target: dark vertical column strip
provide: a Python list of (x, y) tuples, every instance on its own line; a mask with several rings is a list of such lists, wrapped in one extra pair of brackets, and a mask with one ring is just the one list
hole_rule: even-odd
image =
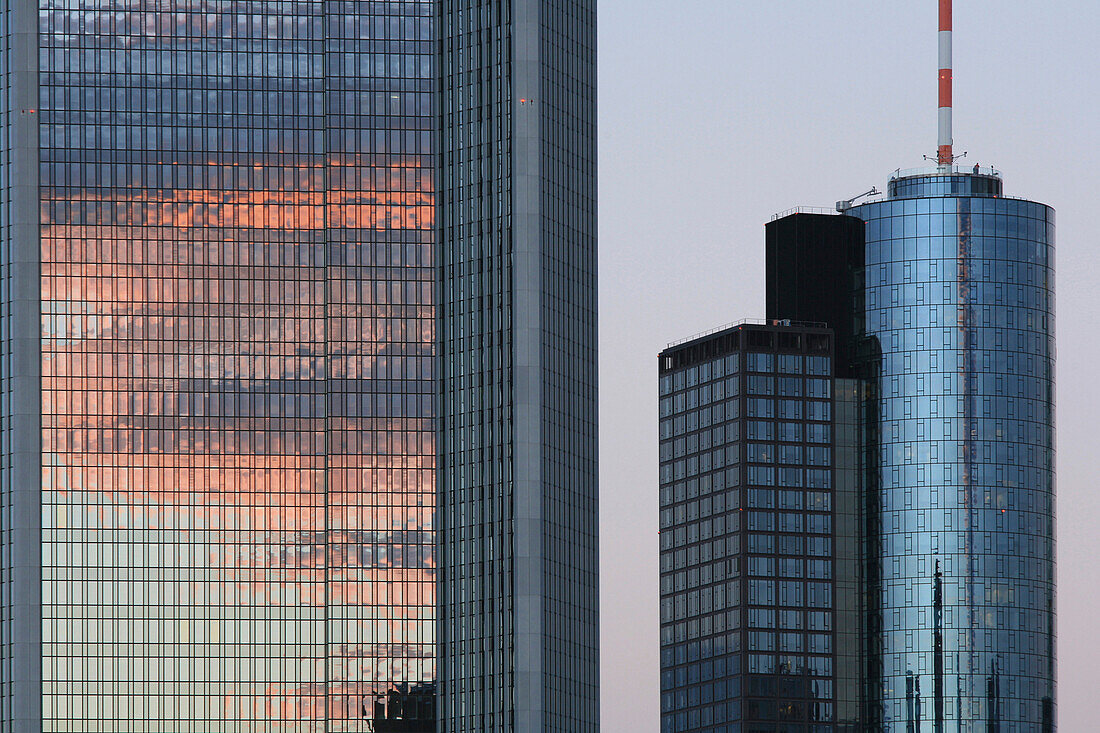
[(1000, 689), (998, 670), (996, 662), (994, 662), (992, 672), (987, 681), (987, 700), (988, 712), (987, 733), (1001, 733), (999, 705)]
[(935, 564), (933, 594), (933, 670), (934, 692), (934, 730), (938, 733), (942, 733), (944, 721), (944, 702), (945, 694), (944, 685), (943, 632), (943, 599), (942, 576), (940, 568), (940, 562), (937, 558)]
[[(1049, 594), (1047, 602), (1048, 613), (1046, 635), (1046, 644), (1048, 657), (1047, 662), (1047, 674), (1051, 680), (1055, 680), (1054, 669), (1055, 652), (1054, 639), (1054, 620), (1053, 593)], [(1042, 733), (1053, 733), (1054, 727), (1054, 715), (1053, 694), (1041, 698), (1041, 717)], [(1055, 517), (1051, 517), (1052, 523)]]
[[(330, 428), (331, 396), (329, 369), (328, 268), (327, 181), (327, 161), (321, 176), (326, 185), (323, 194), (324, 241), (321, 248), (322, 258), (322, 362), (321, 377), (323, 381), (324, 413), (322, 417), (323, 433), (322, 441), (323, 459), (323, 472), (322, 483), (324, 514), (323, 523), (324, 561), (323, 622), (324, 686), (324, 710), (325, 732), (329, 731), (329, 690), (331, 675), (331, 657), (329, 651), (330, 577), (330, 556), (331, 552), (329, 487), (330, 477)], [(325, 132), (327, 136), (327, 122)]]
[(10, 589), (7, 599), (12, 616), (4, 621), (11, 659), (9, 687), (11, 698), (10, 718), (13, 733), (41, 733), (41, 684), (41, 468), (40, 231), (38, 129), (38, 4), (29, 0), (16, 0), (6, 5), (7, 23), (4, 48), (9, 86), (5, 131), (7, 183), (3, 201), (8, 303), (4, 304), (9, 326), (4, 345), (4, 388), (10, 396), (11, 413), (4, 416), (7, 443), (3, 482), (9, 526), (4, 528)]
[(513, 369), (516, 309), (514, 305), (514, 133), (512, 119), (519, 101), (513, 93), (514, 1), (439, 0), (437, 7), (439, 70), (437, 93), (439, 133), (437, 231), (438, 333), (440, 381), (438, 479), (440, 570), (438, 640), (440, 652), (440, 731), (449, 733), (513, 731), (516, 694), (514, 531), (515, 469), (516, 430), (514, 426), (516, 379)]
[(328, 190), (329, 162), (328, 66), (327, 62), (329, 39), (326, 0), (321, 1), (321, 73), (320, 86), (323, 124), (320, 155), (322, 195), (322, 214), (321, 271), (322, 364), (321, 375), (323, 382), (324, 403), (322, 448), (323, 452), (323, 471), (322, 484), (324, 513), (323, 520), (323, 604), (322, 615), (323, 663), (324, 677), (322, 686), (323, 694), (323, 731), (330, 732), (330, 708), (331, 662), (329, 633), (330, 595), (330, 507), (329, 502), (330, 460), (330, 423), (331, 401), (329, 371), (329, 310), (328, 305), (329, 287), (328, 268), (330, 235), (329, 230)]

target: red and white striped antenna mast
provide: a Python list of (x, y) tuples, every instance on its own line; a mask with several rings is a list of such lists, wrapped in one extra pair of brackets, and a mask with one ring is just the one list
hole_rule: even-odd
[(940, 166), (950, 166), (954, 161), (952, 133), (952, 15), (952, 0), (939, 0), (939, 31), (938, 35), (939, 51), (938, 93), (939, 99), (938, 122), (938, 150), (937, 161)]

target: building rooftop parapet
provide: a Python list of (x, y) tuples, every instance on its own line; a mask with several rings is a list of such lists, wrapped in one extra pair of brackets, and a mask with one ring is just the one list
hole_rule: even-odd
[(992, 166), (970, 165), (939, 165), (905, 169), (898, 168), (890, 176), (891, 181), (903, 178), (919, 176), (958, 175), (973, 175), (1000, 178), (1002, 173)]
[(721, 333), (747, 326), (787, 327), (804, 328), (829, 329), (828, 324), (821, 322), (795, 321), (788, 319), (745, 319), (730, 323), (695, 334), (691, 336), (668, 343), (666, 350), (673, 348)]
[(797, 206), (774, 214), (769, 221), (775, 221), (796, 214), (816, 214), (837, 215), (839, 212), (834, 208), (817, 207), (801, 206)]

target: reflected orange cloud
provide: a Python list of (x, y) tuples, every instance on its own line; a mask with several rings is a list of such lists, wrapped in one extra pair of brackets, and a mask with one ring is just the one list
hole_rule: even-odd
[(124, 191), (100, 194), (88, 191), (76, 192), (63, 200), (43, 200), (41, 220), (44, 227), (114, 225), (184, 229), (230, 226), (249, 229), (317, 230), (339, 228), (390, 230), (395, 229), (431, 229), (434, 224), (433, 198), (422, 192), (367, 192), (333, 191), (326, 194), (315, 192), (189, 190), (176, 190), (130, 195)]
[[(371, 702), (398, 680), (434, 680), (435, 513), (432, 364), (434, 337), (432, 169), (413, 156), (333, 154), (311, 167), (293, 152), (258, 153), (252, 167), (183, 163), (192, 153), (182, 150), (178, 166), (169, 159), (145, 165), (147, 179), (197, 184), (178, 188), (42, 186), (41, 222), (44, 553), (55, 559), (43, 595), (78, 619), (74, 629), (103, 623), (140, 653), (246, 670), (249, 692), (211, 698), (225, 720), (255, 720), (257, 730), (310, 730), (307, 722), (329, 717), (332, 730), (364, 731)], [(248, 3), (172, 0), (157, 13), (136, 12), (148, 4), (122, 0), (107, 11), (48, 9), (61, 36), (70, 22), (87, 23), (80, 33), (93, 33), (108, 21), (126, 44), (176, 43), (175, 34), (235, 29), (268, 38), (304, 31), (298, 20), (274, 16), (257, 22)], [(109, 684), (129, 672), (87, 652), (101, 641), (70, 630), (47, 638), (59, 659), (82, 659), (89, 678)], [(99, 619), (106, 604), (142, 610), (146, 621)], [(51, 172), (59, 181), (86, 180), (87, 171), (58, 165)], [(167, 627), (177, 639), (155, 637)]]

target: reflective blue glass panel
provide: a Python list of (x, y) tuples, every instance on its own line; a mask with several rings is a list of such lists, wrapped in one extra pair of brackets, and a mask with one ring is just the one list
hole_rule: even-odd
[(870, 491), (876, 503), (869, 550), (878, 560), (879, 582), (871, 590), (872, 625), (881, 624), (881, 648), (874, 650), (872, 693), (883, 730), (962, 730), (1037, 731), (1053, 721), (1054, 679), (1053, 267), (1054, 211), (1043, 204), (999, 197), (1000, 180), (986, 175), (926, 176), (895, 179), (888, 200), (858, 206), (851, 212), (866, 221), (867, 241), (861, 321), (876, 355), (865, 367), (877, 389)]

